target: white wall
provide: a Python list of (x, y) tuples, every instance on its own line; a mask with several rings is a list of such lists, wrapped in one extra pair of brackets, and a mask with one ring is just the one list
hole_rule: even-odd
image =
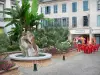
[[(78, 27), (82, 27), (83, 21), (82, 16), (84, 15), (88, 15), (88, 12), (84, 12), (83, 10), (83, 6), (82, 1), (77, 0), (69, 1), (65, 0), (67, 1), (57, 2), (58, 1), (54, 2), (51, 2), (50, 4), (50, 2), (42, 4), (40, 4), (40, 7), (44, 7), (42, 8), (44, 9), (45, 6), (51, 6), (51, 14), (46, 14), (48, 15), (43, 14), (46, 16), (44, 17), (55, 18), (68, 17), (70, 18), (70, 27), (72, 24), (71, 20), (73, 16), (76, 16), (78, 20)], [(78, 12), (72, 12), (72, 2), (77, 2), (77, 8), (78, 6), (77, 11)], [(65, 4), (66, 2), (67, 6), (67, 12), (66, 13), (62, 13), (62, 6), (63, 2)], [(57, 4), (58, 6), (58, 13), (56, 14), (53, 13), (53, 5), (54, 5)], [(44, 12), (45, 14), (45, 11), (43, 10)]]
[(98, 12), (97, 7), (97, 0), (90, 0), (91, 4), (90, 5), (91, 10), (90, 11), (90, 24), (93, 29), (100, 29), (100, 27), (97, 27), (97, 16), (100, 15), (100, 9)]

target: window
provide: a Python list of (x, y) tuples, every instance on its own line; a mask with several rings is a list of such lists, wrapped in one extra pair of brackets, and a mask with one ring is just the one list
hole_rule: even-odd
[(88, 1), (83, 1), (83, 11), (88, 11)]
[(73, 2), (72, 5), (72, 12), (77, 12), (77, 2)]
[(100, 10), (100, 0), (98, 0), (97, 3), (97, 10)]
[(88, 26), (88, 17), (87, 16), (83, 16), (83, 26)]
[[(55, 18), (53, 19), (49, 20), (51, 19), (45, 19), (41, 20), (41, 28), (48, 27), (55, 27), (53, 26), (57, 27), (61, 27), (62, 25), (61, 26), (62, 22), (61, 24), (62, 20), (61, 18)], [(63, 23), (64, 25), (62, 26), (67, 26), (67, 19), (66, 17), (63, 21)], [(69, 20), (69, 19), (68, 18), (68, 20)]]
[(67, 26), (69, 26), (69, 18), (67, 16)]
[(63, 26), (65, 27), (67, 23), (66, 18), (63, 18), (62, 21)]
[(54, 13), (57, 13), (58, 12), (58, 8), (57, 5), (54, 5)]
[(66, 11), (66, 4), (62, 4), (62, 12), (65, 13)]
[(97, 35), (96, 40), (96, 44), (100, 44), (100, 36), (98, 37)]
[(4, 13), (2, 13), (4, 8), (4, 4), (0, 3), (0, 21), (3, 21), (4, 15)]
[(100, 44), (100, 35), (98, 34), (95, 35), (96, 40), (96, 44)]
[(69, 18), (65, 17), (67, 18), (62, 18), (62, 23), (64, 27), (67, 26), (68, 28), (69, 24)]
[(46, 6), (45, 9), (45, 14), (50, 14), (51, 10), (50, 6)]
[(72, 27), (76, 27), (77, 25), (77, 17), (72, 17)]
[(98, 15), (97, 18), (97, 26), (100, 26), (100, 15)]
[(61, 18), (55, 18), (54, 21), (54, 26), (61, 26)]

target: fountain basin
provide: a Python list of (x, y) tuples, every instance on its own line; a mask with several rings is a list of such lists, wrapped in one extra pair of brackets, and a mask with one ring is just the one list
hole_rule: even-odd
[(51, 54), (47, 53), (40, 53), (38, 54), (42, 56), (35, 57), (37, 56), (31, 57), (24, 57), (22, 53), (16, 53), (14, 54), (9, 55), (10, 59), (16, 60), (25, 61), (38, 60), (42, 60), (49, 59), (53, 56)]

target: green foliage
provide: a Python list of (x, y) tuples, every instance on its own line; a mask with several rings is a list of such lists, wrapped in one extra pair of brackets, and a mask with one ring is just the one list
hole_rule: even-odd
[(14, 25), (16, 26), (12, 28), (10, 32), (8, 32), (8, 34), (11, 42), (12, 41), (18, 42), (19, 37), (20, 39), (21, 33), (21, 28), (20, 27), (22, 26), (18, 25)]
[(38, 30), (34, 32), (35, 36), (35, 39), (38, 46), (42, 48), (46, 47), (55, 46), (57, 42), (59, 43), (64, 41), (67, 40), (68, 34), (69, 33), (68, 29), (66, 29), (59, 27), (50, 27), (52, 28), (47, 27), (43, 29), (38, 29)]
[(0, 34), (0, 53), (6, 52), (9, 51), (18, 51), (19, 50), (19, 46), (17, 42), (14, 42), (13, 45), (10, 45), (10, 41), (7, 35), (5, 34)]
[[(22, 0), (22, 6), (19, 5), (17, 1), (18, 0), (16, 0), (16, 4), (15, 8), (6, 8), (4, 11), (4, 13), (11, 16), (11, 19), (8, 19), (11, 21), (5, 26), (15, 25), (15, 27), (9, 32), (10, 38), (11, 40), (16, 41), (17, 39), (17, 42), (20, 37), (22, 33), (24, 27), (26, 32), (28, 29), (29, 31), (33, 30), (33, 26), (36, 26), (36, 30), (37, 29), (39, 24), (41, 23), (39, 22), (41, 18), (42, 19), (43, 18), (43, 14), (38, 14), (40, 15), (36, 14), (33, 13), (37, 13), (38, 5), (37, 6), (38, 2), (37, 0), (32, 0), (32, 6), (31, 8), (30, 5), (29, 0)], [(30, 12), (30, 7), (32, 10)], [(34, 3), (35, 1), (35, 5), (33, 5)], [(6, 20), (8, 20), (7, 17)]]
[(13, 51), (19, 51), (20, 49), (18, 44), (17, 43), (13, 45), (9, 45), (7, 48), (7, 50), (8, 52)]
[(31, 10), (33, 11), (30, 12), (34, 14), (32, 15), (36, 15), (38, 10), (38, 0), (32, 0), (32, 6)]
[(68, 48), (71, 47), (71, 42), (67, 40), (68, 41), (66, 41), (59, 43), (57, 41), (56, 46), (56, 48), (60, 50), (61, 52), (65, 52), (68, 51)]
[(7, 51), (7, 46), (9, 45), (9, 41), (6, 35), (7, 34), (0, 34), (0, 53), (4, 53), (3, 52)]

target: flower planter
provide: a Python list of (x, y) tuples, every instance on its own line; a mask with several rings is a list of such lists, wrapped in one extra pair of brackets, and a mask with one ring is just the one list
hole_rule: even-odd
[(0, 71), (0, 75), (19, 75), (18, 66), (15, 66), (11, 68), (7, 71), (2, 70)]

